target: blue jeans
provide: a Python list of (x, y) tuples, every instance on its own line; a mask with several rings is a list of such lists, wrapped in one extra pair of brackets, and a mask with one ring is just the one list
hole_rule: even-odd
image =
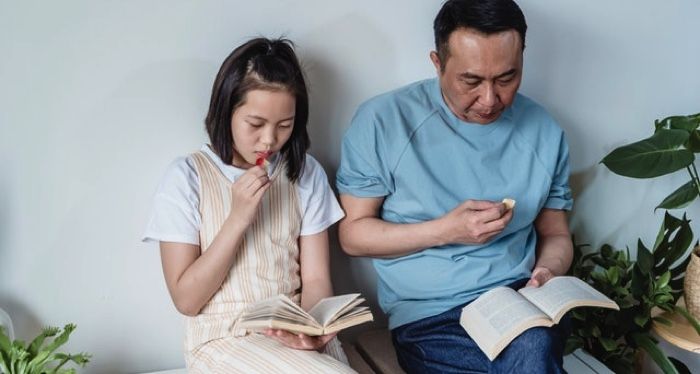
[[(563, 369), (563, 353), (565, 341), (571, 330), (570, 319), (566, 316), (556, 325), (550, 328), (538, 327), (527, 330), (519, 336), (491, 362), (461, 326), (459, 320), (464, 304), (440, 314), (406, 324), (392, 330), (392, 337), (400, 365), (408, 373), (566, 373)], [(518, 290), (526, 283), (526, 278), (508, 286)]]

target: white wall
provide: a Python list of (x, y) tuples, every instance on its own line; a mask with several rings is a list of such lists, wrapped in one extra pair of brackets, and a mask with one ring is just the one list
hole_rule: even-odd
[[(427, 56), (432, 46), (432, 20), (441, 2), (412, 0), (334, 2), (317, 0), (199, 1), (0, 1), (0, 199), (0, 306), (13, 317), (18, 335), (29, 339), (44, 325), (79, 324), (66, 350), (91, 352), (95, 356), (86, 373), (136, 372), (182, 366), (182, 326), (164, 287), (157, 248), (139, 242), (155, 186), (170, 160), (198, 148), (206, 139), (203, 127), (211, 85), (220, 63), (233, 48), (251, 36), (287, 36), (297, 43), (310, 80), (312, 152), (333, 176), (338, 165), (340, 139), (357, 104), (375, 94), (434, 74)], [(654, 205), (684, 180), (683, 174), (646, 182), (618, 177), (597, 163), (613, 147), (650, 135), (654, 118), (700, 112), (700, 47), (696, 35), (700, 3), (691, 0), (670, 2), (542, 0), (520, 2), (529, 23), (523, 91), (548, 107), (566, 131), (570, 145), (576, 203), (571, 222), (581, 241), (622, 246), (635, 243), (637, 236), (651, 242), (663, 213), (653, 213)], [(337, 292), (360, 290), (374, 299), (374, 278), (369, 262), (335, 253), (332, 261)], [(697, 203), (688, 208), (691, 218), (700, 217)]]

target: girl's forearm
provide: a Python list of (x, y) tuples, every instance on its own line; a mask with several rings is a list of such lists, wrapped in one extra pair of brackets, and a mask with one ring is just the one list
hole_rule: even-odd
[(306, 282), (302, 285), (301, 299), (301, 303), (302, 309), (307, 310), (311, 309), (317, 302), (326, 297), (332, 296), (333, 292), (331, 282), (328, 280), (318, 280), (314, 281)]
[(243, 227), (228, 218), (210, 245), (183, 273), (177, 281), (175, 299), (179, 310), (183, 313), (191, 316), (196, 315), (219, 289), (230, 271), (235, 255), (244, 236), (247, 227)]

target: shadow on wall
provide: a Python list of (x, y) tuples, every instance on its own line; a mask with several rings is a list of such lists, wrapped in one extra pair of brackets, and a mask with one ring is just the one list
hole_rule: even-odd
[(43, 325), (41, 321), (28, 307), (12, 296), (2, 293), (4, 294), (0, 294), (0, 306), (11, 318), (15, 335), (15, 339), (30, 341), (32, 338), (40, 333)]
[[(579, 244), (586, 243), (592, 245), (592, 249), (598, 249), (599, 245), (606, 243), (623, 247), (635, 243), (638, 237), (644, 240), (652, 240), (658, 230), (658, 222), (654, 219), (644, 223), (638, 218), (655, 215), (653, 205), (659, 201), (654, 195), (655, 181), (647, 181), (640, 183), (637, 179), (618, 176), (609, 171), (604, 165), (595, 164), (570, 176), (570, 183), (574, 196), (575, 201), (570, 221), (571, 230), (576, 236), (576, 240)], [(631, 254), (636, 257), (636, 244), (630, 247)], [(656, 212), (659, 218), (663, 217), (660, 212)]]
[[(301, 37), (304, 42), (298, 49), (308, 80), (310, 95), (310, 109), (309, 132), (312, 142), (312, 152), (323, 164), (332, 183), (335, 179), (335, 172), (340, 160), (340, 146), (345, 129), (349, 127), (352, 117), (360, 103), (384, 91), (395, 87), (381, 85), (393, 85), (396, 80), (393, 67), (396, 63), (395, 47), (389, 38), (383, 35), (367, 16), (360, 13), (350, 13), (331, 20)], [(380, 61), (376, 56), (388, 56)], [(357, 48), (349, 46), (362, 46)]]

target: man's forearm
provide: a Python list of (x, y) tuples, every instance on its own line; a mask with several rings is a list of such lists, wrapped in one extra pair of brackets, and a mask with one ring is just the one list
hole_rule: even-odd
[(573, 245), (569, 235), (552, 235), (550, 236), (543, 236), (538, 238), (537, 257), (535, 268), (540, 267), (544, 267), (550, 270), (554, 276), (564, 275), (568, 271), (573, 259)]
[(439, 221), (435, 220), (412, 224), (400, 224), (387, 222), (375, 217), (365, 217), (350, 221), (347, 218), (340, 223), (340, 239), (341, 245), (346, 253), (355, 256), (382, 257), (390, 258), (403, 256), (431, 247), (445, 244), (445, 240), (440, 237), (440, 228)]

